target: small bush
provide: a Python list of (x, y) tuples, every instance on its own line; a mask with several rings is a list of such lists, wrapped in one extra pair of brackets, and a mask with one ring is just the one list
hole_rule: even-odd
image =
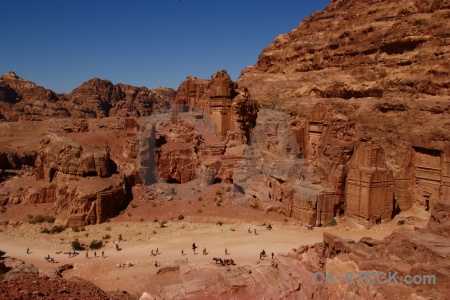
[(118, 235), (118, 240), (120, 241), (124, 240), (123, 239), (121, 234)]
[(160, 221), (160, 228), (164, 228), (167, 227), (166, 224), (167, 222), (166, 221), (162, 221), (161, 223)]
[(156, 218), (152, 221), (155, 223), (159, 222), (158, 221), (158, 219)]
[(107, 234), (103, 236), (102, 239), (109, 239), (112, 237), (108, 234)]
[(34, 217), (34, 221), (37, 223), (42, 223), (46, 220), (45, 217), (44, 217), (40, 215), (36, 215), (38, 216)]
[(179, 215), (178, 218), (178, 220), (183, 220), (185, 217), (183, 215)]
[(77, 250), (82, 251), (80, 250), (85, 250), (85, 249), (81, 244), (79, 241), (80, 240), (75, 240), (71, 242), (71, 247), (72, 245), (73, 250)]
[(73, 226), (75, 227), (72, 227), (72, 231), (75, 232), (80, 232), (80, 230), (77, 226)]
[(334, 219), (332, 219), (329, 224), (331, 226), (336, 226), (337, 224), (336, 220)]
[(86, 227), (80, 227), (80, 231), (86, 231), (85, 228)]
[(216, 204), (217, 206), (221, 206), (222, 202), (221, 198), (220, 200), (218, 200)]
[(138, 207), (137, 206), (135, 203), (131, 203), (131, 207), (134, 208)]
[(98, 240), (93, 240), (90, 245), (89, 248), (92, 250), (96, 249), (100, 249), (103, 245), (103, 242), (101, 240), (97, 241)]
[(111, 231), (111, 227), (108, 226), (104, 229), (107, 231)]
[(55, 217), (51, 216), (46, 216), (46, 222), (49, 223), (54, 223), (56, 219)]
[(217, 224), (217, 225), (222, 226), (223, 224), (223, 222), (222, 221), (218, 221)]
[(222, 194), (222, 192), (220, 191), (216, 191), (216, 195), (221, 196)]
[(50, 230), (46, 228), (42, 228), (40, 231), (40, 233), (50, 234), (52, 232)]
[(62, 226), (61, 226), (53, 226), (50, 231), (51, 231), (52, 234), (60, 233), (65, 230), (64, 229)]

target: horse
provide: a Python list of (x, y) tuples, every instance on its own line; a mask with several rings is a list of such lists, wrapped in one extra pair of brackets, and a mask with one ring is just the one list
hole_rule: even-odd
[(224, 259), (223, 264), (226, 265), (234, 265), (234, 260), (232, 259)]
[(223, 264), (223, 260), (220, 258), (213, 258), (213, 259), (217, 265), (217, 263)]

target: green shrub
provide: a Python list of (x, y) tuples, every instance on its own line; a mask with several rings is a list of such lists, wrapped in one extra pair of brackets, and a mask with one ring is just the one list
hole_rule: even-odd
[(97, 241), (98, 240), (93, 240), (90, 245), (89, 248), (92, 250), (96, 249), (100, 249), (103, 245), (103, 242), (101, 240)]
[(72, 231), (75, 232), (80, 232), (80, 230), (77, 226), (73, 226), (75, 227), (72, 227)]
[(336, 226), (337, 224), (336, 220), (334, 219), (332, 219), (329, 224), (331, 226)]
[(35, 217), (34, 218), (35, 223), (42, 223), (46, 220), (45, 217), (41, 216), (42, 215), (38, 215)]
[(183, 220), (185, 217), (183, 215), (179, 215), (178, 218), (178, 220)]
[(158, 221), (158, 219), (156, 218), (152, 221), (155, 223), (159, 222)]
[(109, 239), (112, 237), (108, 234), (107, 234), (103, 236), (102, 239)]
[(46, 216), (45, 218), (47, 223), (54, 223), (56, 219), (55, 217), (51, 216)]
[(52, 232), (50, 230), (46, 228), (42, 228), (40, 231), (40, 233), (50, 234)]
[(222, 221), (218, 221), (217, 224), (217, 225), (222, 226), (223, 224), (223, 222)]
[(108, 226), (104, 229), (107, 231), (111, 231), (111, 227)]
[(62, 226), (53, 226), (50, 231), (51, 231), (52, 234), (59, 233), (60, 233), (65, 230), (64, 229)]
[(77, 250), (82, 251), (80, 250), (85, 250), (85, 249), (81, 244), (79, 241), (80, 240), (75, 240), (71, 242), (71, 247), (72, 245), (73, 250)]

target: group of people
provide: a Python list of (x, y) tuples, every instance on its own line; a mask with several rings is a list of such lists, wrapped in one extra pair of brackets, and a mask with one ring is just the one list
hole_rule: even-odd
[[(87, 249), (86, 252), (86, 259), (89, 259), (89, 253)], [(97, 252), (95, 250), (94, 254), (94, 258), (98, 257), (97, 256)], [(104, 255), (104, 251), (102, 251), (101, 256), (102, 258), (106, 257)]]

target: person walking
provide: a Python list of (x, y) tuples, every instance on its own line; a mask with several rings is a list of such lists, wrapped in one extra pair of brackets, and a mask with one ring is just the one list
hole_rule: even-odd
[(90, 258), (89, 257), (88, 251), (86, 251), (86, 259)]
[(102, 251), (102, 258), (104, 258), (104, 251)]
[(26, 253), (29, 254), (29, 249), (28, 247)]
[(225, 255), (228, 255), (228, 252), (226, 247), (225, 250)]

